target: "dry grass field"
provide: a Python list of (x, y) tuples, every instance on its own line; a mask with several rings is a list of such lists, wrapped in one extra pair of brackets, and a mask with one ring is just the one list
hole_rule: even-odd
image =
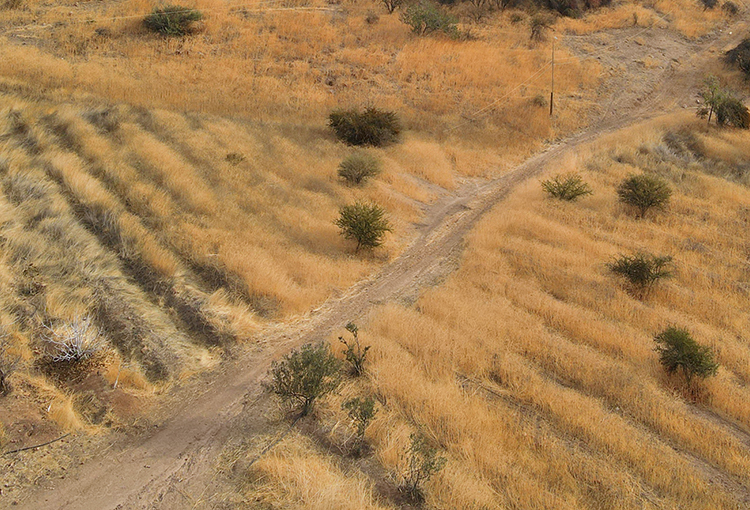
[[(157, 4), (144, 0), (0, 0), (0, 341), (0, 364), (10, 374), (11, 398), (0, 397), (0, 451), (52, 439), (67, 431), (135, 430), (173, 384), (218, 365), (228, 352), (260, 338), (265, 331), (308, 315), (327, 300), (341, 295), (407, 248), (428, 206), (466, 184), (496, 177), (548, 143), (579, 130), (606, 111), (599, 102), (617, 71), (602, 55), (616, 44), (587, 43), (587, 35), (624, 28), (635, 42), (641, 30), (661, 29), (692, 42), (728, 20), (721, 10), (705, 10), (694, 0), (618, 2), (577, 19), (558, 18), (543, 41), (529, 41), (530, 12), (518, 9), (480, 12), (467, 2), (452, 7), (460, 37), (419, 37), (377, 1), (299, 0), (198, 0), (189, 3), (206, 15), (189, 37), (170, 38), (147, 32), (142, 19)], [(275, 508), (379, 508), (397, 505), (387, 494), (410, 431), (420, 428), (450, 461), (428, 488), (427, 503), (439, 508), (732, 507), (734, 494), (748, 484), (746, 382), (748, 376), (746, 250), (741, 237), (748, 220), (742, 134), (709, 130), (683, 119), (636, 130), (560, 164), (560, 170), (581, 170), (596, 194), (572, 206), (547, 202), (533, 183), (476, 227), (458, 273), (411, 306), (388, 305), (371, 318), (364, 337), (375, 346), (369, 382), (347, 385), (344, 395), (372, 393), (384, 404), (368, 435), (376, 453), (363, 473), (320, 449), (320, 436), (297, 432), (245, 475), (243, 493)], [(354, 150), (337, 141), (325, 124), (332, 109), (373, 106), (397, 112), (406, 130), (399, 144), (366, 150), (382, 162), (383, 172), (361, 189), (344, 185), (336, 176), (337, 165)], [(664, 376), (652, 352), (651, 336), (669, 322), (684, 325), (717, 350), (722, 369), (692, 404), (676, 381)], [(641, 249), (675, 255), (679, 276), (641, 302), (621, 290), (603, 268), (612, 255)], [(612, 188), (627, 172), (649, 168), (669, 178), (678, 193), (671, 211), (653, 220), (636, 223), (616, 206)], [(365, 255), (341, 238), (334, 222), (340, 207), (359, 199), (383, 206), (394, 228), (382, 247)], [(73, 370), (56, 361), (53, 341), (66, 331), (86, 329), (96, 354)], [(556, 115), (548, 116), (550, 57), (556, 36)], [(685, 124), (701, 143), (701, 155), (689, 153), (677, 124)], [(344, 431), (338, 396), (320, 418)], [(669, 54), (643, 60), (654, 76), (671, 66)], [(674, 148), (663, 141), (666, 131), (678, 133)]]
[[(397, 508), (388, 490), (402, 470), (410, 433), (421, 429), (449, 462), (426, 487), (427, 506), (434, 508), (697, 508), (746, 508), (750, 501), (750, 432), (748, 279), (747, 232), (750, 197), (747, 192), (750, 138), (746, 132), (716, 130), (686, 115), (657, 121), (608, 136), (547, 170), (547, 175), (577, 170), (593, 188), (594, 194), (573, 204), (546, 198), (537, 180), (526, 184), (481, 221), (470, 236), (459, 269), (441, 285), (428, 291), (412, 306), (387, 305), (370, 316), (363, 340), (373, 346), (369, 376), (363, 381), (349, 381), (336, 399), (319, 412), (319, 431), (313, 434), (296, 433), (249, 469), (248, 501), (258, 496), (273, 508)], [(654, 351), (653, 336), (672, 323), (688, 329), (702, 343), (714, 349), (721, 366), (718, 375), (691, 391), (680, 377), (667, 375)], [(366, 435), (385, 473), (332, 454), (350, 420), (338, 408), (345, 395), (375, 395), (380, 409)], [(641, 299), (629, 293), (605, 266), (616, 256), (641, 251), (674, 256), (677, 275)], [(666, 178), (675, 192), (669, 211), (638, 221), (619, 204), (615, 188), (625, 176), (645, 171)]]

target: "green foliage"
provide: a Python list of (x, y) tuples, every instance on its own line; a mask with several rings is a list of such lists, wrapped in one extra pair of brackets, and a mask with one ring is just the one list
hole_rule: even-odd
[[(735, 97), (731, 91), (720, 88), (718, 79), (714, 76), (708, 76), (704, 81), (704, 85), (699, 94), (703, 100), (703, 106), (697, 111), (697, 115), (702, 118), (706, 118), (709, 124), (715, 113), (717, 126), (731, 126), (743, 129), (750, 129), (750, 113), (741, 101)], [(746, 57), (740, 51), (734, 56), (741, 67), (746, 64), (748, 71), (744, 72), (750, 73), (750, 62), (744, 64)], [(750, 53), (750, 47), (747, 52)]]
[(744, 73), (746, 78), (750, 79), (750, 38), (746, 38), (738, 45), (734, 48), (728, 51), (725, 56), (727, 62), (736, 66)]
[(658, 281), (672, 277), (672, 257), (668, 256), (656, 256), (649, 254), (639, 253), (633, 256), (622, 255), (616, 258), (615, 261), (608, 265), (611, 272), (626, 279), (635, 291), (645, 292), (651, 289)]
[(701, 0), (701, 2), (705, 10), (713, 10), (718, 4), (718, 0)]
[(363, 349), (358, 338), (358, 327), (351, 322), (346, 325), (346, 330), (352, 334), (352, 340), (348, 341), (343, 337), (339, 336), (339, 341), (344, 344), (345, 348), (344, 352), (345, 360), (349, 363), (352, 375), (361, 376), (364, 372), (364, 364), (366, 360), (367, 354), (371, 346), (365, 346)]
[(386, 9), (389, 14), (392, 14), (397, 8), (403, 4), (403, 0), (381, 0)]
[(236, 166), (245, 161), (246, 157), (242, 153), (236, 152), (231, 152), (226, 154), (225, 160), (232, 165)]
[(707, 346), (703, 346), (697, 343), (686, 329), (671, 326), (653, 338), (657, 344), (655, 349), (659, 355), (661, 363), (669, 374), (681, 370), (689, 385), (694, 377), (706, 378), (717, 374), (718, 364), (714, 359), (714, 352)]
[(355, 424), (357, 437), (361, 440), (363, 438), (367, 428), (374, 418), (376, 414), (375, 401), (373, 397), (370, 396), (366, 398), (360, 398), (358, 397), (348, 400), (342, 404), (342, 409), (348, 412), (348, 415)]
[(553, 25), (554, 20), (548, 13), (540, 12), (531, 17), (529, 21), (530, 35), (530, 40), (537, 42), (543, 41), (546, 37), (546, 32)]
[(280, 398), (282, 402), (289, 405), (294, 409), (300, 409), (302, 415), (308, 414), (315, 401), (336, 390), (340, 383), (340, 363), (330, 351), (327, 344), (321, 343), (316, 345), (307, 344), (287, 355), (283, 360), (273, 363), (270, 370), (271, 382), (266, 386)]
[(591, 187), (585, 183), (580, 175), (576, 174), (564, 174), (562, 175), (557, 175), (541, 183), (542, 187), (551, 197), (567, 201), (574, 201), (583, 196), (594, 194)]
[(625, 179), (619, 186), (617, 191), (620, 201), (636, 210), (636, 218), (644, 218), (647, 212), (652, 209), (658, 209), (663, 210), (668, 206), (672, 191), (667, 183), (662, 179), (656, 176), (645, 174), (633, 175)]
[(406, 465), (399, 488), (405, 494), (415, 501), (421, 501), (424, 499), (423, 494), (423, 486), (432, 476), (443, 468), (446, 462), (445, 458), (438, 455), (437, 449), (430, 446), (423, 434), (411, 434), (410, 438), (411, 442), (409, 447), (406, 452)]
[(368, 106), (362, 113), (356, 110), (339, 110), (332, 112), (329, 116), (329, 125), (334, 131), (338, 139), (350, 145), (363, 146), (383, 146), (397, 141), (402, 129), (399, 119), (395, 113)]
[(191, 23), (201, 20), (203, 16), (200, 11), (182, 6), (172, 5), (165, 5), (167, 6), (154, 8), (152, 12), (144, 18), (144, 23), (145, 27), (150, 30), (168, 36), (183, 36), (189, 34)]
[(356, 251), (363, 247), (366, 248), (373, 248), (381, 245), (385, 234), (392, 231), (390, 224), (385, 215), (385, 211), (377, 205), (358, 202), (357, 203), (345, 206), (341, 208), (339, 218), (334, 222), (341, 230), (341, 234), (347, 239), (351, 239), (357, 241)]
[(425, 35), (436, 32), (441, 32), (453, 36), (458, 36), (458, 31), (456, 25), (457, 19), (446, 12), (433, 2), (426, 0), (423, 0), (409, 4), (405, 11), (401, 14), (401, 20), (411, 28), (412, 32), (418, 35)]
[(722, 102), (716, 107), (716, 121), (719, 126), (731, 126), (742, 129), (746, 129), (750, 128), (750, 112), (746, 106), (742, 102), (742, 101), (731, 95), (727, 94)]
[(739, 8), (736, 3), (735, 3), (730, 0), (723, 3), (721, 8), (724, 13), (731, 17), (736, 16), (739, 12)]
[(338, 168), (338, 174), (347, 184), (355, 186), (363, 184), (366, 180), (379, 174), (381, 170), (380, 161), (373, 156), (365, 152), (357, 152), (349, 156), (342, 161)]

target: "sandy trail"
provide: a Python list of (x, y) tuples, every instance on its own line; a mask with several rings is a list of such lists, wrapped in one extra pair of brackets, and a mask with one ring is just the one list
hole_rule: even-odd
[[(262, 394), (260, 382), (272, 361), (302, 343), (323, 339), (347, 322), (362, 316), (378, 304), (399, 299), (411, 300), (426, 286), (433, 285), (456, 267), (465, 236), (481, 217), (522, 183), (538, 175), (559, 158), (609, 132), (694, 104), (695, 88), (708, 64), (717, 60), (721, 51), (740, 40), (748, 24), (743, 20), (733, 24), (732, 36), (727, 29), (699, 42), (691, 42), (662, 30), (638, 33), (643, 43), (627, 44), (627, 37), (637, 31), (620, 31), (614, 36), (623, 42), (598, 59), (612, 70), (609, 94), (612, 99), (602, 106), (600, 119), (590, 127), (544, 150), (502, 176), (482, 184), (472, 183), (430, 206), (411, 246), (373, 277), (354, 286), (346, 295), (326, 303), (308, 317), (265, 333), (262, 347), (225, 363), (220, 371), (176, 391), (172, 398), (174, 414), (160, 426), (137, 437), (124, 439), (110, 446), (56, 484), (28, 493), (15, 508), (97, 510), (147, 508), (194, 508), (202, 505), (215, 473), (215, 462), (223, 447), (238, 429), (241, 417), (257, 411)], [(638, 47), (653, 54), (653, 48), (663, 48), (664, 64), (648, 68), (636, 64)]]

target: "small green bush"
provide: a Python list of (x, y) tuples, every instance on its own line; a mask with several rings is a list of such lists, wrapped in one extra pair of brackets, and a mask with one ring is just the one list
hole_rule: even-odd
[(376, 413), (375, 404), (373, 397), (362, 398), (357, 397), (348, 400), (342, 404), (342, 409), (348, 412), (348, 416), (356, 424), (356, 433), (359, 440), (363, 439), (367, 428), (374, 418)]
[[(716, 76), (710, 75), (704, 81), (703, 87), (699, 93), (704, 102), (702, 106), (696, 112), (699, 117), (706, 118), (709, 125), (713, 115), (716, 114), (716, 123), (720, 126), (731, 126), (743, 129), (750, 129), (750, 113), (743, 103), (735, 97), (732, 91), (720, 88), (719, 80)], [(745, 64), (745, 59), (750, 57), (750, 47), (747, 48), (747, 56), (741, 50), (742, 44), (734, 49), (735, 53), (729, 52), (727, 57), (730, 62), (735, 61), (745, 73), (750, 77), (750, 61)], [(747, 65), (747, 70), (742, 68)]]
[(354, 376), (360, 376), (364, 374), (364, 365), (370, 346), (361, 347), (358, 337), (358, 327), (351, 322), (346, 325), (346, 329), (352, 336), (352, 340), (347, 340), (343, 337), (339, 337), (339, 341), (345, 346), (344, 355), (345, 359), (350, 366), (351, 372)]
[(432, 476), (443, 468), (446, 462), (445, 458), (438, 455), (437, 449), (430, 446), (423, 434), (411, 434), (410, 439), (411, 443), (406, 452), (406, 464), (405, 469), (402, 473), (399, 488), (404, 494), (414, 501), (420, 502), (424, 500), (423, 486)]
[(609, 270), (616, 275), (625, 278), (635, 291), (645, 292), (652, 288), (658, 281), (672, 277), (672, 257), (668, 256), (656, 256), (648, 254), (640, 253), (633, 256), (621, 255), (608, 265)]
[(580, 175), (576, 174), (564, 174), (562, 175), (557, 175), (548, 180), (542, 181), (541, 185), (545, 192), (551, 197), (567, 201), (574, 201), (583, 196), (594, 194), (591, 187), (585, 183)]
[(746, 78), (750, 79), (750, 38), (746, 38), (738, 45), (734, 48), (730, 50), (725, 54), (725, 58), (728, 63), (735, 65), (744, 73)]
[(401, 14), (401, 20), (410, 27), (413, 33), (421, 36), (436, 32), (442, 32), (451, 36), (457, 36), (458, 32), (456, 24), (458, 20), (444, 11), (436, 4), (427, 0), (423, 0), (409, 4), (405, 11)]
[(338, 174), (347, 184), (355, 186), (363, 184), (371, 177), (378, 175), (381, 169), (379, 160), (373, 156), (364, 152), (352, 154), (342, 161), (338, 168)]
[(186, 35), (190, 32), (191, 24), (202, 19), (204, 15), (199, 11), (188, 7), (173, 5), (165, 5), (167, 6), (154, 8), (152, 12), (144, 18), (144, 23), (145, 27), (150, 30), (168, 36), (182, 36)]
[(736, 16), (739, 12), (739, 8), (736, 3), (735, 3), (730, 0), (723, 3), (721, 8), (724, 13), (731, 17)]
[(274, 362), (270, 370), (271, 382), (266, 386), (280, 398), (283, 403), (300, 410), (302, 415), (306, 415), (311, 409), (315, 401), (336, 390), (340, 383), (340, 362), (330, 351), (327, 344), (321, 343), (316, 345), (308, 344), (286, 356), (282, 361)]
[(385, 211), (380, 207), (374, 204), (367, 204), (358, 202), (354, 204), (345, 206), (341, 208), (339, 218), (334, 222), (341, 230), (341, 234), (347, 239), (351, 239), (357, 241), (356, 251), (363, 247), (366, 248), (373, 248), (381, 245), (385, 234), (392, 231), (389, 222), (385, 216)]
[(329, 125), (333, 130), (338, 138), (348, 144), (358, 146), (383, 146), (397, 141), (402, 129), (397, 115), (393, 112), (381, 110), (373, 107), (368, 107), (362, 112), (355, 110), (339, 110), (332, 112), (329, 116)]
[(392, 14), (396, 9), (402, 5), (403, 1), (404, 0), (381, 0), (386, 9), (389, 14)]
[(681, 370), (689, 385), (694, 376), (705, 378), (715, 375), (718, 369), (718, 364), (714, 359), (714, 352), (707, 346), (703, 346), (697, 343), (686, 329), (671, 326), (653, 338), (657, 344), (655, 349), (658, 353), (661, 363), (669, 373)]
[(671, 190), (667, 183), (662, 179), (656, 176), (645, 174), (633, 175), (625, 179), (619, 186), (617, 191), (620, 201), (636, 210), (636, 218), (644, 218), (648, 211), (654, 209), (664, 210), (668, 206), (671, 195)]
[(529, 21), (530, 35), (530, 41), (539, 42), (545, 40), (547, 30), (551, 27), (555, 20), (547, 13), (538, 13), (531, 17)]
[(703, 5), (705, 11), (706, 10), (713, 10), (718, 4), (718, 0), (701, 0), (701, 4)]
[(742, 129), (746, 129), (750, 128), (750, 113), (745, 105), (738, 99), (731, 95), (727, 95), (724, 99), (718, 106), (715, 111), (717, 124), (720, 126), (731, 126)]
[(226, 154), (225, 159), (229, 164), (236, 166), (245, 161), (246, 157), (242, 153), (236, 152), (231, 152)]

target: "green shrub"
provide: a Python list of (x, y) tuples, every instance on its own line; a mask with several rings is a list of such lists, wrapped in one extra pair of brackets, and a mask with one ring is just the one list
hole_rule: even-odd
[(703, 5), (705, 11), (706, 10), (713, 10), (718, 4), (718, 0), (701, 0), (701, 4)]
[(302, 415), (306, 415), (312, 407), (315, 401), (336, 390), (340, 383), (340, 362), (330, 351), (327, 344), (321, 343), (316, 345), (308, 344), (289, 354), (281, 361), (273, 363), (270, 370), (271, 382), (266, 386), (280, 398), (283, 403), (300, 410)]
[(242, 153), (236, 152), (231, 152), (226, 154), (225, 159), (229, 164), (236, 166), (245, 161), (246, 157)]
[(357, 397), (346, 401), (342, 405), (342, 409), (347, 411), (350, 418), (355, 424), (357, 437), (361, 440), (364, 436), (367, 428), (373, 419), (376, 413), (375, 405), (375, 401), (372, 397), (362, 398)]
[(356, 204), (344, 206), (340, 210), (340, 215), (335, 223), (341, 230), (341, 234), (347, 239), (351, 239), (357, 241), (356, 251), (363, 247), (366, 248), (373, 248), (381, 245), (385, 234), (392, 231), (389, 223), (382, 208), (374, 204), (368, 204), (357, 202)]
[(723, 101), (715, 109), (717, 125), (722, 126), (727, 125), (742, 129), (746, 129), (750, 128), (750, 113), (745, 105), (737, 98), (729, 94), (727, 94)]
[(441, 32), (453, 36), (458, 36), (457, 26), (456, 28), (457, 19), (444, 11), (436, 4), (427, 0), (422, 0), (418, 2), (411, 3), (401, 15), (401, 20), (411, 28), (412, 32), (418, 35), (425, 35), (436, 32)]
[(382, 146), (397, 141), (402, 129), (399, 119), (394, 112), (385, 111), (372, 107), (368, 107), (362, 112), (355, 110), (341, 110), (332, 112), (329, 116), (329, 125), (339, 139), (351, 145), (362, 146)]
[[(702, 107), (698, 109), (697, 115), (702, 118), (707, 118), (708, 124), (715, 113), (717, 125), (722, 126), (728, 125), (743, 129), (750, 129), (750, 113), (743, 103), (735, 97), (732, 91), (720, 88), (718, 78), (711, 75), (704, 80), (704, 86), (699, 93), (704, 102)], [(740, 67), (747, 66), (746, 74), (750, 74), (750, 61), (745, 65), (745, 57), (750, 58), (750, 48), (747, 48), (748, 55), (743, 55), (742, 51), (738, 51), (733, 57)], [(734, 49), (740, 50), (741, 45)]]
[(655, 349), (658, 353), (661, 363), (669, 373), (681, 370), (689, 385), (695, 375), (704, 379), (717, 373), (718, 364), (714, 359), (714, 352), (707, 346), (702, 346), (695, 341), (687, 330), (671, 326), (653, 338), (657, 344)]
[(354, 186), (363, 184), (366, 180), (379, 174), (381, 169), (379, 160), (370, 154), (363, 152), (359, 152), (350, 155), (342, 161), (338, 168), (338, 175), (347, 183)]
[(734, 48), (728, 51), (725, 55), (726, 61), (730, 64), (736, 65), (745, 75), (750, 80), (750, 38), (746, 38), (738, 45)]
[(633, 256), (622, 255), (616, 258), (614, 262), (608, 264), (609, 270), (616, 275), (625, 278), (636, 291), (643, 292), (647, 291), (655, 285), (658, 281), (672, 277), (672, 257), (668, 256), (656, 256), (648, 254), (640, 253)]
[(530, 40), (537, 42), (543, 41), (546, 37), (547, 30), (552, 26), (554, 19), (547, 13), (538, 13), (531, 17), (529, 21), (530, 35)]
[(545, 192), (551, 197), (567, 201), (574, 201), (583, 196), (594, 194), (591, 187), (585, 183), (580, 175), (576, 174), (565, 174), (563, 175), (557, 175), (548, 180), (542, 181), (541, 185)]
[(437, 449), (432, 447), (428, 444), (427, 439), (421, 434), (411, 434), (410, 439), (411, 443), (406, 452), (406, 464), (405, 469), (402, 473), (399, 489), (410, 498), (415, 501), (423, 501), (424, 497), (423, 492), (423, 484), (429, 480), (432, 476), (443, 468), (446, 462), (445, 458), (438, 455)]
[(154, 8), (152, 12), (144, 18), (144, 23), (145, 27), (150, 30), (168, 36), (183, 36), (188, 34), (191, 29), (191, 24), (202, 19), (203, 15), (200, 11), (182, 6), (172, 5), (165, 5), (167, 6)]
[(625, 179), (619, 186), (617, 191), (620, 201), (636, 210), (636, 218), (644, 218), (648, 210), (657, 209), (663, 210), (668, 206), (671, 195), (671, 190), (666, 182), (662, 179), (656, 176), (645, 174), (633, 175)]
[(346, 330), (350, 332), (352, 336), (352, 340), (348, 341), (343, 337), (339, 337), (339, 341), (344, 344), (345, 348), (344, 353), (345, 360), (349, 363), (352, 375), (361, 376), (364, 372), (364, 365), (370, 346), (366, 346), (363, 348), (360, 344), (358, 337), (358, 329), (356, 325), (350, 322), (346, 326)]
[(721, 8), (724, 13), (731, 17), (736, 16), (739, 12), (739, 8), (736, 3), (735, 3), (730, 0), (723, 3)]
[(381, 0), (386, 9), (389, 14), (392, 14), (396, 9), (402, 5), (403, 1), (404, 0)]

